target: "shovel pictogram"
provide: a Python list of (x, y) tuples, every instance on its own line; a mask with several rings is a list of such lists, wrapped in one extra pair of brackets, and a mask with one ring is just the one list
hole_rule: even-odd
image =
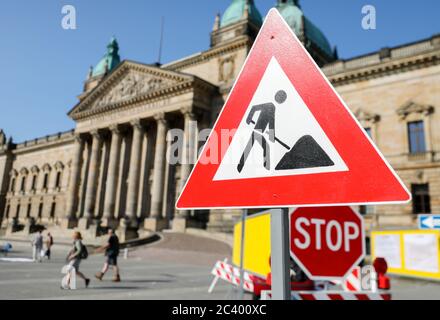
[[(335, 164), (311, 135), (306, 135), (301, 138), (292, 148), (277, 137), (275, 135), (275, 141), (278, 143), (288, 151), (279, 162), (276, 167), (275, 170), (279, 171), (284, 170), (300, 169), (320, 167), (327, 167), (334, 166)], [(256, 124), (252, 119), (251, 123), (255, 125)]]

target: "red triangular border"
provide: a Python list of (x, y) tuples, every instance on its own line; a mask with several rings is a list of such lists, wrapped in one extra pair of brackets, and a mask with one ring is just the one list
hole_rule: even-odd
[[(241, 208), (291, 207), (399, 203), (411, 201), (411, 197), (407, 189), (391, 167), (375, 146), (327, 79), (275, 8), (269, 13), (261, 30), (213, 130), (219, 136), (222, 129), (233, 129), (238, 127), (272, 57), (275, 56), (286, 74), (350, 170), (346, 172), (324, 173), (290, 176), (219, 181), (212, 181), (220, 164), (196, 164), (175, 207), (179, 209)], [(211, 149), (217, 147), (222, 160), (221, 144), (212, 141), (212, 132), (201, 154), (203, 156)]]

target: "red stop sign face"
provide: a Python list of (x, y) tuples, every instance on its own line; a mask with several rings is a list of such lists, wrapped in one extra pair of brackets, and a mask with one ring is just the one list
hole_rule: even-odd
[(346, 277), (351, 270), (361, 262), (365, 254), (365, 241), (363, 219), (360, 215), (349, 207), (327, 207), (323, 208), (300, 208), (293, 211), (290, 216), (291, 248), (291, 255), (307, 274), (309, 278), (313, 280), (336, 279), (340, 280)]

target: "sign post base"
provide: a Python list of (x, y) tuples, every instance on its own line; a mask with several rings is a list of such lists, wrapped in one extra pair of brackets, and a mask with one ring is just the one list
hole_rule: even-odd
[(289, 208), (274, 210), (271, 214), (271, 264), (273, 300), (291, 300), (290, 275), (290, 251), (289, 244), (290, 246), (289, 229)]

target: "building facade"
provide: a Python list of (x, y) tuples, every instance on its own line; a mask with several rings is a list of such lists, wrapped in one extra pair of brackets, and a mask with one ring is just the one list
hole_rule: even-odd
[[(32, 232), (37, 226), (85, 229), (98, 236), (105, 227), (114, 227), (126, 239), (136, 237), (140, 230), (161, 230), (169, 228), (179, 231), (194, 227), (229, 233), (240, 210), (177, 211), (174, 206), (177, 197), (191, 171), (191, 163), (171, 164), (166, 160), (173, 151), (170, 130), (178, 128), (183, 130), (183, 149), (179, 157), (193, 161), (204, 141), (199, 141), (198, 131), (212, 127), (264, 20), (252, 0), (233, 0), (222, 16), (216, 15), (209, 50), (164, 65), (146, 64), (119, 59), (117, 39), (112, 39), (103, 58), (89, 72), (79, 102), (67, 113), (76, 123), (75, 130), (16, 144), (0, 131), (0, 219), (2, 231), (7, 233)], [(421, 41), (341, 61), (324, 35), (304, 14), (297, 0), (278, 0), (276, 6), (286, 20), (413, 194), (413, 202), (407, 205), (359, 208), (374, 228), (414, 225), (416, 213), (440, 213), (440, 116), (436, 111), (440, 104), (440, 34)]]

